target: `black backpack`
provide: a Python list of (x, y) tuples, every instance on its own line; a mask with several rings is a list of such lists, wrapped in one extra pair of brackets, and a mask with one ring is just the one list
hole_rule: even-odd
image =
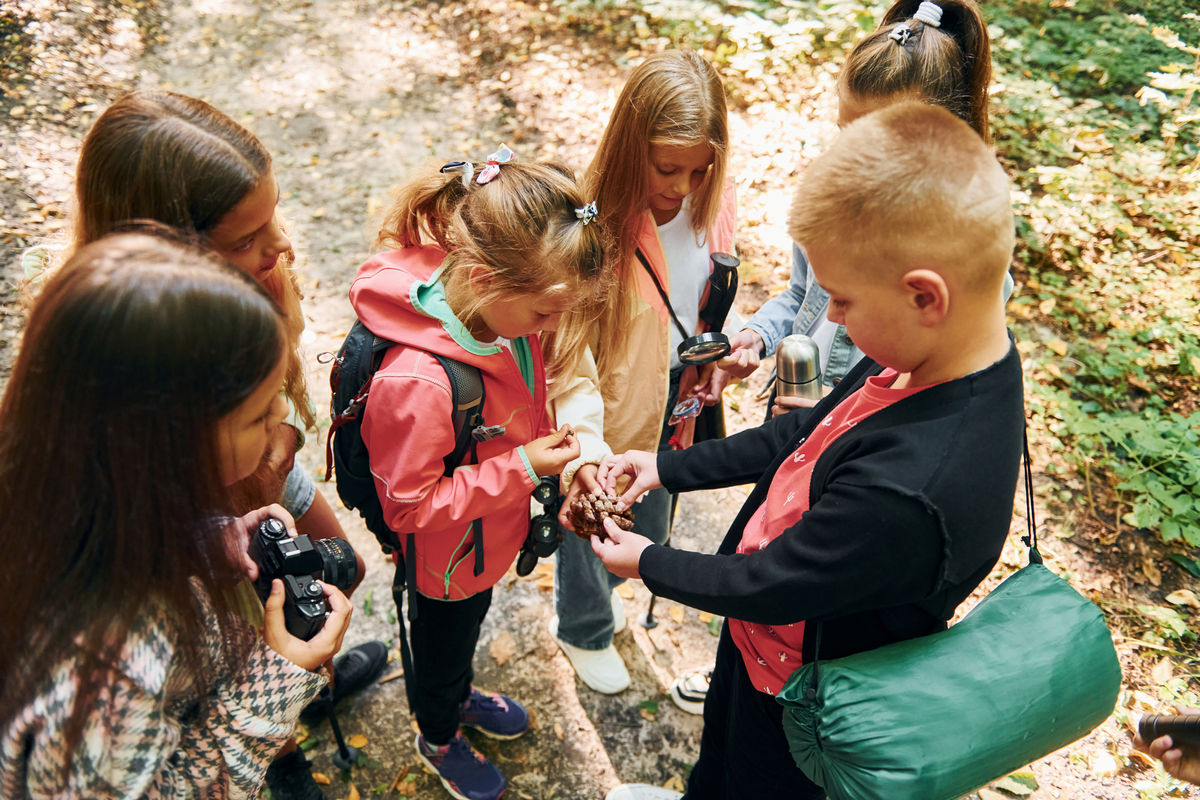
[[(332, 361), (330, 378), (332, 422), (327, 441), (327, 482), (336, 468), (336, 489), (345, 507), (357, 510), (386, 553), (400, 553), (392, 593), (399, 611), (402, 607), (402, 595), (406, 587), (409, 592), (408, 615), (410, 622), (418, 617), (413, 593), (416, 589), (414, 535), (408, 533), (405, 550), (401, 550), (398, 535), (386, 524), (370, 468), (368, 452), (361, 435), (361, 414), (369, 398), (371, 384), (386, 352), (395, 342), (375, 335), (357, 319)], [(483, 417), (485, 393), (482, 376), (478, 368), (435, 353), (430, 353), (441, 365), (449, 378), (454, 412), (455, 448), (444, 460), (444, 474), (449, 475), (463, 463), (468, 451), (477, 463), (475, 443), (498, 437), (506, 431), (502, 426), (486, 426)], [(476, 544), (474, 571), (476, 576), (483, 573), (482, 520), (476, 519), (473, 523)], [(405, 670), (412, 674), (402, 613), (400, 627)]]

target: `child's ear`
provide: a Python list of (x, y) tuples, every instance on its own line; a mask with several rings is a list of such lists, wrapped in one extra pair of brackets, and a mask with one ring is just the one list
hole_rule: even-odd
[(946, 316), (949, 310), (950, 294), (947, 283), (938, 272), (928, 269), (918, 269), (910, 271), (903, 276), (903, 285), (910, 299), (911, 308), (917, 313), (918, 322), (925, 327), (933, 327), (939, 324)]
[(487, 293), (491, 287), (494, 277), (493, 271), (487, 266), (480, 264), (476, 264), (470, 267), (468, 274), (468, 285), (473, 293), (477, 295), (483, 295)]

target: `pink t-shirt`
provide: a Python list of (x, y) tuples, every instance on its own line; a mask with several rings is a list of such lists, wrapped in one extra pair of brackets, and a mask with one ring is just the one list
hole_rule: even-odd
[[(792, 457), (782, 464), (773, 478), (765, 500), (746, 525), (737, 552), (744, 554), (764, 549), (772, 540), (797, 523), (809, 508), (811, 474), (817, 461), (826, 448), (845, 432), (878, 410), (929, 387), (890, 389), (898, 373), (890, 368), (867, 380), (863, 387), (834, 408), (801, 444)], [(769, 695), (777, 695), (795, 669), (800, 667), (805, 624), (801, 621), (781, 626), (771, 626), (730, 619), (728, 623), (732, 638), (742, 655), (749, 676), (756, 688)]]

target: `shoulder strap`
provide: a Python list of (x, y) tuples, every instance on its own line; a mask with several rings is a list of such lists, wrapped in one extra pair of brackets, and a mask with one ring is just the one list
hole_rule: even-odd
[(687, 340), (691, 336), (682, 324), (674, 311), (667, 294), (661, 284), (657, 276), (639, 247), (635, 251), (636, 256), (651, 278), (660, 296), (668, 311), (670, 316), (680, 333), (683, 340)]
[[(476, 367), (439, 354), (432, 354), (446, 372), (450, 382), (453, 407), (453, 419), (456, 436), (455, 448), (444, 460), (445, 467), (444, 474), (449, 476), (461, 465), (469, 449), (474, 461), (478, 461), (476, 450), (478, 438), (474, 431), (486, 428), (483, 416), (485, 389), (480, 370)], [(475, 542), (475, 554), (474, 573), (477, 578), (484, 570), (484, 555), (481, 518), (476, 518), (472, 523)]]

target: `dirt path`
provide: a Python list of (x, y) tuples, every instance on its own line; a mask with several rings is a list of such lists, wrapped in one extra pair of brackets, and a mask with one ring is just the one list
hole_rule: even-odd
[[(350, 279), (369, 251), (370, 218), (386, 204), (388, 188), (424, 159), (481, 158), (505, 141), (524, 156), (557, 156), (582, 169), (640, 43), (573, 35), (546, 7), (518, 2), (425, 4), (313, 0), (159, 2), (143, 10), (131, 1), (62, 12), (56, 0), (29, 0), (42, 24), (24, 82), (7, 88), (0, 117), (0, 386), (20, 340), (21, 317), (15, 302), (20, 249), (63, 226), (79, 140), (104, 104), (133, 86), (160, 87), (207, 99), (256, 132), (274, 155), (284, 209), (303, 255), (311, 387), (319, 408), (328, 406), (327, 372), (316, 355), (336, 348), (354, 318), (345, 296)], [(647, 632), (634, 621), (647, 608), (648, 592), (638, 583), (624, 601), (632, 630), (616, 637), (635, 682), (621, 697), (601, 697), (579, 684), (545, 629), (554, 607), (547, 563), (530, 580), (505, 579), (496, 590), (476, 660), (478, 684), (525, 700), (536, 715), (536, 729), (516, 742), (474, 740), (511, 780), (511, 796), (525, 798), (595, 798), (619, 781), (680, 782), (697, 753), (701, 719), (678, 711), (661, 692), (676, 673), (710, 662), (717, 642), (696, 610), (659, 603), (659, 627)], [(745, 264), (739, 310), (751, 313), (788, 274), (784, 217), (796, 175), (834, 133), (831, 73), (793, 78), (785, 104), (756, 99), (753, 87), (742, 86), (730, 116), (735, 150), (731, 166), (739, 191), (739, 252)], [(412, 764), (416, 796), (446, 797), (434, 779), (417, 770), (402, 678), (373, 687), (343, 706), (343, 730), (367, 737), (367, 766), (353, 770), (352, 783), (363, 796)], [(1150, 774), (1129, 769), (1102, 778), (1104, 753), (1128, 758), (1128, 740), (1112, 719), (1090, 737), (1032, 766), (1040, 784), (1032, 799), (1136, 797), (1132, 783)], [(395, 637), (390, 566), (353, 512), (338, 511), (344, 526), (369, 567), (347, 643)], [(675, 528), (678, 546), (712, 552), (745, 496), (739, 488), (684, 497)], [(1090, 560), (1090, 539), (1047, 542), (1063, 569), (1102, 589), (1104, 576)], [(727, 395), (732, 428), (760, 421), (763, 407), (754, 398), (764, 371)], [(327, 725), (310, 732), (317, 744), (308, 754), (331, 779), (328, 796), (341, 799), (351, 792), (329, 760), (333, 740)], [(324, 452), (313, 436), (300, 461), (323, 475)], [(1022, 563), (1015, 545), (1003, 557), (1010, 569)], [(336, 503), (333, 486), (320, 487)]]

